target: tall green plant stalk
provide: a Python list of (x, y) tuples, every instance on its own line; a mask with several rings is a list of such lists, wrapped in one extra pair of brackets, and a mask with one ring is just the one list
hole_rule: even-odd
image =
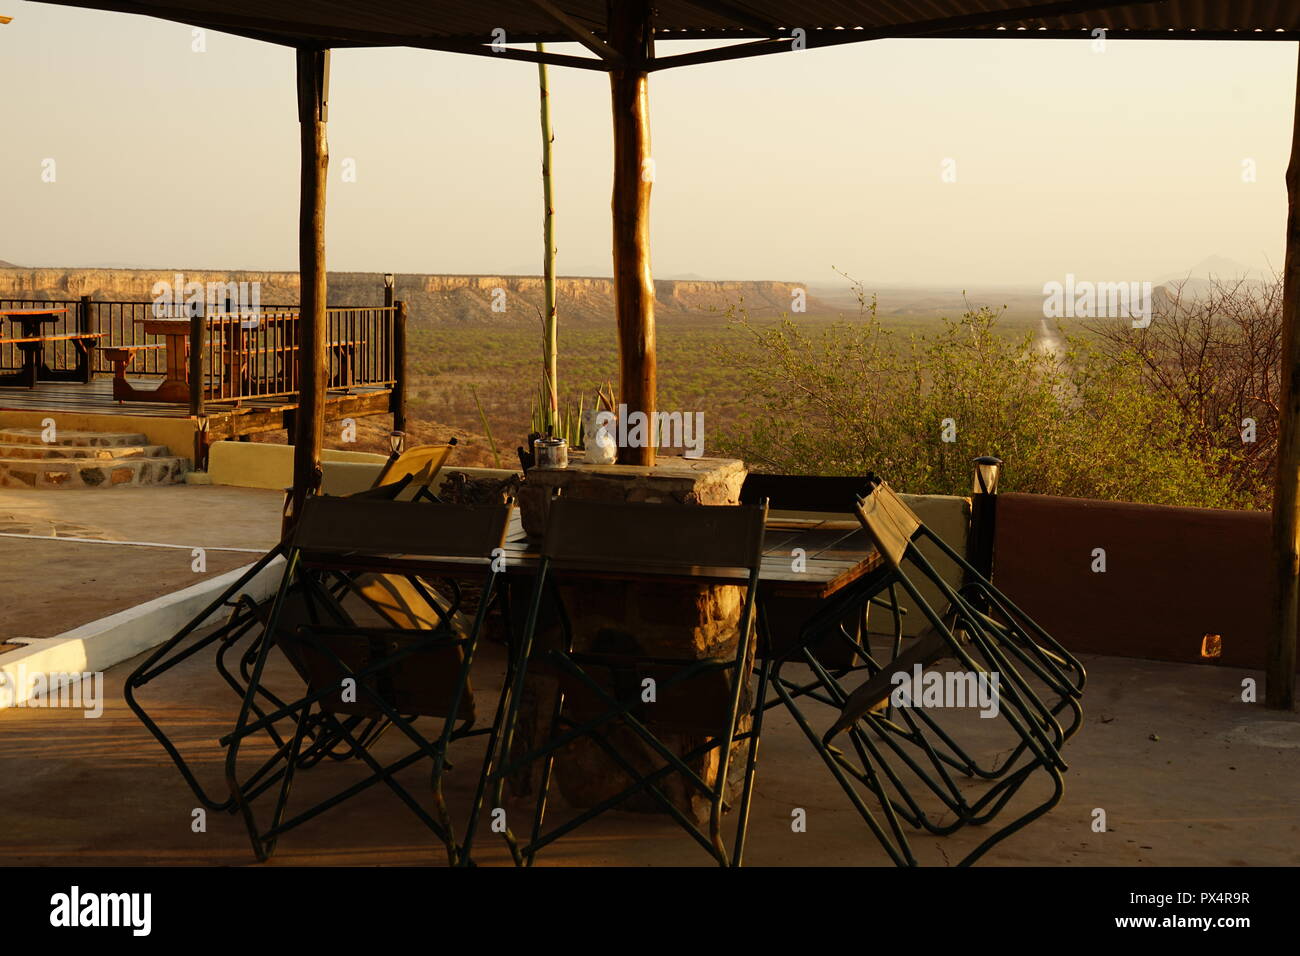
[[(542, 172), (544, 199), (544, 269), (545, 303), (543, 352), (544, 366), (543, 384), (547, 394), (546, 411), (547, 430), (553, 432), (556, 427), (559, 412), (557, 366), (558, 330), (556, 295), (553, 183), (552, 172), (552, 149), (554, 135), (551, 123), (548, 72), (545, 63), (538, 63), (538, 71), (540, 92), (540, 118), (542, 137)], [(536, 43), (538, 53), (544, 52), (544, 44)]]
[(503, 467), (500, 455), (495, 442), (483, 407), (478, 395), (475, 387), (471, 384), (470, 389), (475, 402), (483, 429), (496, 463), (496, 467), (499, 469)]

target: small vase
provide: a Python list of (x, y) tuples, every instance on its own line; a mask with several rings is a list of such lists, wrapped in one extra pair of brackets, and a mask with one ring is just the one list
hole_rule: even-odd
[(605, 465), (614, 463), (617, 458), (617, 444), (609, 429), (614, 417), (612, 412), (591, 409), (583, 412), (582, 421), (584, 440), (584, 461), (589, 464)]

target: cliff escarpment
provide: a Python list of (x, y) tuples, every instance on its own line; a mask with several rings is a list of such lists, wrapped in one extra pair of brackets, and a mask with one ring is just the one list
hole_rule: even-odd
[[(151, 301), (158, 283), (199, 283), (205, 286), (230, 283), (256, 284), (262, 305), (290, 305), (299, 302), (299, 280), (297, 272), (93, 269), (0, 268), (0, 298), (74, 299), (86, 294), (99, 301)], [(433, 324), (464, 322), (536, 322), (543, 311), (544, 287), (541, 276), (398, 274), (395, 282), (397, 298), (407, 301), (412, 321)], [(790, 310), (803, 285), (795, 282), (757, 281), (669, 280), (656, 280), (656, 314), (664, 318), (715, 315), (741, 303), (753, 315), (776, 315)], [(601, 277), (562, 277), (557, 280), (557, 300), (562, 322), (608, 321), (614, 315), (614, 280)], [(383, 300), (383, 276), (377, 273), (329, 273), (329, 305), (346, 306), (380, 305)], [(811, 298), (807, 300), (807, 312), (834, 311)]]

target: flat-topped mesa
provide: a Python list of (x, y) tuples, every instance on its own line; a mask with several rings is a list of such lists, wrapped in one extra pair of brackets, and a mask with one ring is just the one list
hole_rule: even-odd
[[(0, 298), (75, 299), (87, 294), (96, 300), (153, 301), (158, 283), (176, 284), (177, 280), (219, 288), (229, 283), (257, 283), (262, 306), (297, 304), (301, 292), (297, 272), (233, 270), (0, 268)], [(536, 322), (537, 310), (544, 308), (544, 282), (540, 275), (476, 275), (398, 274), (396, 284), (398, 298), (406, 300), (412, 321), (435, 323), (449, 321)], [(806, 289), (801, 283), (788, 281), (744, 280), (660, 279), (654, 281), (656, 313), (662, 317), (715, 315), (740, 304), (754, 314), (773, 315), (793, 310)], [(556, 282), (562, 322), (610, 321), (614, 314), (614, 283), (610, 277), (559, 277)], [(330, 304), (344, 306), (381, 305), (383, 300), (383, 276), (378, 273), (333, 272), (328, 278)], [(809, 297), (805, 307), (809, 313), (829, 313), (835, 310)]]

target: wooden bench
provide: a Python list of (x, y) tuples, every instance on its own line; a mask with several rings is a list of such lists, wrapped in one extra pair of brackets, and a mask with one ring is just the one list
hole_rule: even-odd
[[(137, 400), (143, 398), (134, 387), (126, 381), (126, 371), (134, 359), (137, 352), (148, 350), (165, 350), (167, 346), (163, 343), (108, 346), (101, 345), (100, 349), (113, 368), (113, 396), (116, 401)], [(156, 397), (150, 394), (145, 400)]]
[[(169, 374), (157, 389), (138, 389), (126, 381), (126, 371), (139, 351), (169, 349), (166, 343), (152, 343), (108, 346), (100, 345), (101, 351), (113, 367), (113, 393), (116, 400), (185, 402), (189, 400), (188, 381), (188, 342), (183, 349), (185, 356), (169, 354)], [(255, 393), (248, 370), (248, 359), (252, 356), (274, 355), (291, 356), (301, 347), (295, 342), (275, 347), (227, 348), (221, 340), (209, 343), (212, 358), (224, 365), (224, 381), (237, 384), (240, 391), (253, 398)], [(337, 355), (337, 368), (328, 385), (337, 388), (349, 388), (354, 382), (355, 350), (363, 342), (350, 340), (337, 340), (326, 343), (326, 348)], [(286, 390), (290, 378), (282, 366), (269, 383), (278, 391)], [(225, 397), (223, 387), (214, 382), (208, 387), (214, 398)], [(170, 350), (177, 351), (174, 343)]]
[(165, 344), (161, 343), (154, 344), (140, 344), (112, 346), (101, 345), (100, 348), (105, 357), (113, 366), (115, 375), (123, 374), (134, 358), (136, 352), (143, 350), (156, 350), (165, 349)]
[[(91, 376), (90, 354), (98, 339), (105, 337), (108, 333), (62, 333), (0, 338), (0, 345), (10, 344), (18, 347), (24, 354), (23, 368), (17, 372), (0, 375), (0, 385), (18, 385), (35, 388), (39, 381), (75, 381), (84, 384), (89, 383)], [(47, 342), (72, 341), (76, 349), (76, 366), (72, 369), (52, 369), (44, 362), (44, 346)]]
[[(301, 348), (296, 342), (274, 347), (262, 347), (233, 350), (220, 350), (225, 362), (227, 379), (231, 381), (242, 381), (247, 378), (247, 358), (251, 356), (272, 355), (290, 356)], [(355, 352), (361, 341), (347, 340), (338, 340), (325, 343), (326, 350), (335, 352), (337, 356), (337, 368), (327, 385), (336, 388), (348, 388), (354, 384)], [(289, 380), (282, 367), (276, 374), (276, 383), (283, 384)]]

